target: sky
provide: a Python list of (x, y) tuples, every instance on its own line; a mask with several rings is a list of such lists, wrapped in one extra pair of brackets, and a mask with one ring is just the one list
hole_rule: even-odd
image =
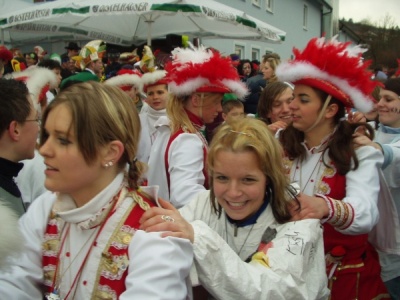
[(356, 23), (364, 19), (369, 19), (373, 23), (382, 23), (383, 18), (387, 15), (391, 16), (396, 25), (400, 26), (400, 0), (339, 0), (339, 18), (344, 18), (347, 20), (351, 17)]

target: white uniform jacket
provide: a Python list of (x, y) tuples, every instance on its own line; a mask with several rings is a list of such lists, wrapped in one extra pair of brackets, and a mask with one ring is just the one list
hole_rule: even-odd
[[(158, 299), (186, 299), (191, 292), (187, 287), (185, 280), (189, 275), (190, 268), (192, 264), (192, 246), (188, 240), (175, 238), (161, 238), (159, 233), (147, 233), (138, 229), (134, 234), (128, 246), (129, 263), (127, 276), (125, 281), (126, 289), (118, 299)], [(22, 256), (13, 261), (14, 265), (10, 270), (9, 274), (0, 273), (0, 299), (43, 299), (41, 287), (44, 280), (42, 261), (42, 245), (50, 212), (57, 197), (56, 193), (47, 192), (34, 201), (28, 211), (20, 220), (20, 226), (26, 242), (25, 250)], [(61, 195), (59, 216), (65, 221), (66, 226), (70, 226), (69, 232), (60, 255), (63, 261), (59, 264), (61, 271), (60, 295), (62, 299), (70, 288), (82, 263), (92, 244), (99, 227), (89, 227), (101, 214), (102, 209), (119, 190), (123, 179), (123, 174), (119, 174), (113, 182), (84, 206), (77, 208), (71, 198), (66, 195)], [(97, 238), (97, 245), (93, 245), (91, 251), (75, 286), (70, 295), (75, 299), (94, 299), (93, 290), (97, 283), (96, 281), (100, 258), (109, 240), (110, 236), (118, 225), (127, 208), (132, 203), (133, 199), (128, 197), (123, 200), (110, 217)]]
[(165, 164), (165, 154), (167, 146), (171, 133), (169, 126), (169, 119), (161, 117), (156, 124), (158, 128), (157, 136), (152, 147), (149, 160), (148, 183), (150, 186), (159, 185), (159, 197), (171, 202), (175, 207), (180, 208), (186, 204), (199, 192), (205, 190), (204, 184), (205, 180), (203, 172), (204, 164), (203, 142), (197, 134), (187, 133), (180, 134), (171, 144), (168, 153), (168, 163), (169, 167), (168, 171), (170, 180), (170, 189), (168, 190), (167, 174)]
[[(193, 225), (194, 233), (194, 261), (200, 283), (217, 299), (225, 300), (284, 299), (326, 299), (329, 294), (327, 287), (321, 224), (319, 220), (306, 220), (298, 222), (291, 222), (281, 225), (276, 222), (269, 205), (259, 217), (256, 224), (237, 228), (237, 237), (234, 236), (235, 226), (230, 223), (223, 212), (219, 218), (212, 210), (209, 197), (209, 190), (198, 194), (188, 205), (180, 209), (182, 216)], [(243, 261), (257, 251), (261, 239), (267, 228), (276, 230), (276, 234), (264, 259), (253, 259), (249, 264)]]

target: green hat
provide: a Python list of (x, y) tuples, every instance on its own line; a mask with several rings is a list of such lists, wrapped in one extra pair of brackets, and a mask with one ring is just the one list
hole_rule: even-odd
[(226, 103), (226, 102), (234, 100), (238, 100), (238, 96), (237, 98), (236, 94), (232, 93), (225, 93), (222, 100), (222, 104)]

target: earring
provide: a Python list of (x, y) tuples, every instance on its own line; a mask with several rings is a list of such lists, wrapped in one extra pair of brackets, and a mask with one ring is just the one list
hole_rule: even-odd
[(112, 166), (113, 166), (113, 161), (111, 161), (109, 162), (104, 164), (104, 166), (106, 169)]

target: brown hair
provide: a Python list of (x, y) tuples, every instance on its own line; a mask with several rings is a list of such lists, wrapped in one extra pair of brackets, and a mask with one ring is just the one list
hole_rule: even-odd
[(234, 108), (244, 108), (244, 107), (243, 103), (239, 100), (229, 100), (222, 103), (222, 109), (223, 113), (227, 114)]
[(28, 98), (29, 94), (28, 88), (26, 86), (23, 82), (12, 79), (8, 79), (0, 78), (0, 136), (7, 129), (12, 121), (16, 121), (23, 124), (28, 117), (31, 111), (31, 104)]
[[(365, 126), (370, 133), (370, 138), (373, 139), (373, 129), (368, 123), (350, 123), (346, 120), (342, 120), (345, 116), (345, 108), (342, 102), (334, 98), (331, 98), (330, 104), (335, 104), (339, 107), (338, 111), (334, 117), (333, 122), (337, 127), (331, 138), (328, 142), (327, 146), (324, 152), (329, 149), (329, 156), (337, 169), (339, 174), (344, 175), (351, 170), (357, 170), (359, 163), (353, 141), (353, 134), (356, 128), (360, 126)], [(285, 130), (281, 132), (279, 139), (289, 159), (293, 160), (297, 158), (301, 161), (305, 159), (306, 155), (306, 150), (302, 144), (304, 140), (304, 133), (298, 130), (291, 125), (289, 125)], [(312, 88), (317, 94), (321, 102), (321, 110), (324, 103), (327, 100), (328, 94), (318, 89)], [(328, 164), (324, 161), (326, 167), (331, 168)], [(354, 165), (352, 168), (352, 161)]]
[(50, 103), (43, 116), (40, 144), (43, 145), (47, 139), (47, 135), (43, 127), (50, 112), (56, 107), (62, 104), (66, 105), (70, 111), (72, 120), (70, 128), (75, 134), (77, 141), (78, 147), (87, 163), (90, 164), (94, 162), (97, 157), (100, 147), (105, 145), (111, 141), (118, 140), (122, 142), (124, 146), (124, 152), (117, 164), (121, 171), (129, 164), (128, 181), (130, 187), (134, 189), (138, 188), (138, 180), (144, 168), (142, 164), (136, 160), (140, 130), (140, 120), (138, 114), (129, 97), (121, 90), (117, 87), (102, 84), (94, 81), (87, 82), (75, 84), (64, 90)]
[(278, 98), (286, 89), (291, 88), (288, 84), (283, 82), (278, 81), (276, 82), (268, 83), (261, 93), (258, 103), (257, 112), (258, 118), (263, 121), (267, 124), (271, 124), (272, 123), (268, 115), (272, 110), (273, 104), (276, 98)]

